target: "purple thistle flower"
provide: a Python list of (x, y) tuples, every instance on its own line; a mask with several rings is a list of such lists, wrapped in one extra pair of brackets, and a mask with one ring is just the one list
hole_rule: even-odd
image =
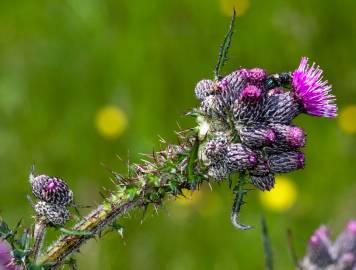
[(0, 240), (0, 269), (3, 270), (18, 270), (22, 269), (20, 267), (15, 265), (13, 261), (13, 259), (11, 255), (11, 248), (9, 244), (7, 242)]
[(253, 85), (248, 85), (242, 90), (241, 95), (241, 99), (245, 99), (249, 100), (256, 101), (261, 97), (261, 90), (257, 87)]
[(264, 69), (258, 68), (255, 68), (251, 69), (241, 69), (241, 76), (247, 79), (249, 82), (258, 84), (263, 82), (267, 77), (268, 74), (267, 73)]
[(334, 104), (335, 100), (335, 96), (331, 94), (332, 89), (328, 82), (323, 80), (322, 73), (324, 72), (318, 67), (320, 66), (315, 67), (315, 62), (310, 67), (308, 64), (308, 57), (303, 57), (297, 70), (294, 71), (292, 75), (292, 89), (295, 96), (301, 103), (304, 109), (308, 114), (321, 117), (336, 117), (337, 113), (337, 106)]

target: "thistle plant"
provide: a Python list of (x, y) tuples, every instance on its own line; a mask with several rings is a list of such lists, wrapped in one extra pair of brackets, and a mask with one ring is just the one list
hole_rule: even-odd
[[(231, 42), (235, 17), (233, 16), (229, 30), (220, 49), (219, 57), (212, 80), (207, 79), (199, 81), (195, 88), (195, 94), (201, 104), (187, 114), (197, 119), (197, 127), (177, 132), (178, 144), (171, 144), (161, 140), (165, 146), (162, 150), (145, 155), (143, 162), (139, 164), (130, 164), (126, 176), (112, 171), (115, 187), (93, 211), (78, 221), (71, 230), (63, 227), (71, 217), (69, 210), (73, 205), (73, 193), (65, 182), (59, 178), (45, 175), (36, 175), (31, 171), (29, 181), (35, 201), (30, 200), (34, 210), (35, 225), (32, 233), (27, 229), (20, 237), (17, 229), (11, 230), (5, 222), (1, 223), (0, 236), (11, 244), (12, 252), (12, 263), (19, 265), (26, 269), (55, 269), (65, 263), (73, 263), (72, 255), (89, 239), (102, 237), (104, 231), (121, 228), (115, 221), (121, 216), (134, 209), (146, 209), (150, 204), (157, 208), (166, 199), (181, 195), (183, 189), (196, 190), (204, 183), (225, 181), (232, 185), (234, 197), (231, 216), (232, 223), (236, 228), (245, 230), (252, 227), (239, 223), (238, 216), (251, 185), (263, 191), (268, 191), (273, 188), (276, 174), (290, 172), (304, 167), (305, 159), (301, 149), (305, 144), (305, 133), (303, 129), (292, 124), (292, 120), (301, 113), (322, 117), (335, 117), (337, 110), (329, 84), (322, 77), (322, 70), (314, 64), (310, 66), (307, 58), (302, 58), (300, 65), (294, 71), (270, 74), (266, 70), (259, 68), (240, 68), (225, 76), (220, 74), (222, 68), (227, 59), (227, 55)], [(43, 252), (42, 245), (47, 227), (54, 227), (62, 232), (57, 241)]]

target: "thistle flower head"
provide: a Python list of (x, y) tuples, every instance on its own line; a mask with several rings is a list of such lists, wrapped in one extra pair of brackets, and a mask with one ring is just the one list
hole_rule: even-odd
[(337, 112), (337, 108), (335, 104), (335, 96), (331, 94), (332, 89), (328, 82), (323, 80), (322, 74), (323, 72), (314, 62), (310, 67), (308, 64), (308, 58), (303, 57), (298, 68), (293, 72), (292, 77), (292, 86), (293, 92), (302, 105), (304, 109), (308, 114), (316, 116), (325, 117), (335, 117)]
[(69, 217), (69, 212), (65, 206), (51, 204), (43, 201), (39, 201), (34, 207), (35, 213), (36, 211), (37, 216), (44, 219), (49, 225), (54, 225), (54, 226), (58, 225), (62, 225), (66, 223), (68, 221)]
[(241, 98), (244, 99), (253, 100), (257, 100), (261, 97), (262, 91), (257, 87), (253, 85), (248, 85), (242, 90), (241, 94)]
[(30, 182), (32, 190), (33, 195), (37, 198), (41, 200), (52, 204), (63, 205), (68, 205), (72, 202), (73, 198), (73, 192), (69, 188), (67, 184), (62, 180), (58, 178), (54, 177), (50, 177), (46, 175), (33, 176), (31, 172), (30, 178)]
[(0, 269), (5, 270), (20, 270), (21, 268), (14, 263), (11, 254), (11, 248), (9, 244), (6, 241), (0, 240)]

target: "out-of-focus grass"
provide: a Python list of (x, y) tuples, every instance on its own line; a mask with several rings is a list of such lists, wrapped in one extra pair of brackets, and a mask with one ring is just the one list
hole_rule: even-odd
[[(298, 194), (292, 207), (282, 212), (275, 212), (261, 205), (256, 191), (249, 194), (247, 206), (243, 208), (242, 220), (258, 227), (261, 213), (266, 215), (275, 253), (276, 269), (293, 269), (287, 248), (286, 231), (290, 227), (294, 232), (298, 253), (302, 255), (307, 238), (318, 224), (325, 223), (338, 231), (348, 218), (355, 217), (356, 193), (356, 140), (354, 130), (356, 119), (343, 109), (356, 104), (355, 1), (312, 0), (308, 1), (256, 0), (172, 1), (77, 0), (57, 1), (15, 1), (2, 0), (0, 4), (0, 201), (1, 214), (13, 225), (21, 217), (30, 222), (31, 210), (24, 196), (29, 192), (27, 178), (31, 163), (36, 162), (38, 171), (52, 175), (59, 175), (68, 181), (75, 192), (76, 200), (82, 204), (94, 205), (101, 200), (98, 192), (102, 186), (112, 187), (102, 163), (121, 171), (126, 170), (125, 160), (138, 161), (140, 152), (151, 152), (153, 147), (158, 148), (158, 134), (174, 142), (178, 122), (184, 127), (192, 127), (193, 120), (181, 116), (184, 111), (198, 104), (194, 97), (193, 88), (198, 79), (211, 77), (219, 45), (229, 23), (226, 9), (234, 4), (240, 13), (226, 73), (241, 66), (251, 67), (260, 66), (272, 72), (294, 69), (304, 54), (325, 68), (325, 76), (332, 83), (343, 118), (332, 120), (301, 116), (296, 120), (308, 133), (306, 169), (288, 176), (295, 183)], [(230, 224), (231, 192), (226, 185), (215, 186), (212, 193), (207, 186), (186, 205), (172, 201), (161, 210), (158, 216), (149, 214), (141, 226), (140, 221), (142, 213), (138, 212), (122, 221), (126, 228), (124, 241), (117, 235), (113, 234), (98, 242), (92, 241), (78, 256), (81, 269), (262, 269), (263, 260), (260, 230), (236, 231)], [(121, 111), (102, 118), (110, 124), (110, 128), (102, 129), (98, 123), (98, 112), (109, 105)]]

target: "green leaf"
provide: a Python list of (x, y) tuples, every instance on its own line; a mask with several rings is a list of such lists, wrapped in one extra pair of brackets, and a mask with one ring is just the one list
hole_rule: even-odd
[(233, 11), (233, 16), (232, 16), (228, 32), (227, 33), (225, 36), (223, 41), (220, 47), (218, 59), (218, 61), (215, 68), (214, 73), (215, 80), (219, 80), (220, 78), (220, 71), (223, 66), (228, 59), (227, 55), (231, 44), (233, 32), (234, 25), (236, 16), (236, 12), (234, 8)]
[(60, 230), (62, 232), (69, 235), (87, 236), (92, 236), (93, 234), (93, 233), (89, 231), (73, 230), (68, 229), (61, 227)]

